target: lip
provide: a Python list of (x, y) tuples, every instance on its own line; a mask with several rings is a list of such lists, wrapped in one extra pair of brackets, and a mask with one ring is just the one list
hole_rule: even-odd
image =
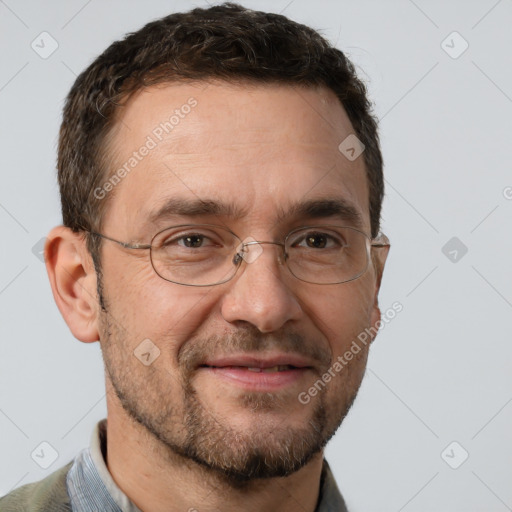
[(245, 354), (232, 355), (210, 359), (200, 366), (222, 367), (235, 366), (257, 368), (270, 368), (276, 366), (290, 365), (300, 369), (307, 368), (311, 368), (313, 365), (311, 361), (297, 354), (291, 353), (277, 353), (264, 355), (260, 354), (243, 353)]
[[(264, 355), (258, 354), (244, 354), (221, 357), (207, 361), (198, 368), (202, 372), (248, 391), (259, 391), (263, 392), (276, 391), (297, 384), (313, 367), (310, 361), (296, 354), (281, 353)], [(290, 366), (290, 368), (277, 371), (269, 370), (277, 366)]]

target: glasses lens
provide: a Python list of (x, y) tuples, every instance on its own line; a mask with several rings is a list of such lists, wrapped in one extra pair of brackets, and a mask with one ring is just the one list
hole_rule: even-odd
[[(228, 230), (219, 226), (207, 225), (181, 225), (168, 228), (156, 235), (152, 241), (151, 260), (156, 273), (164, 279), (179, 284), (195, 286), (210, 286), (228, 281), (234, 276), (243, 259), (236, 254), (242, 240)], [(360, 276), (367, 270), (369, 259), (369, 239), (365, 234), (353, 228), (332, 226), (314, 226), (293, 231), (287, 236), (285, 246), (288, 267), (294, 276), (303, 281), (318, 284), (336, 284), (353, 280)]]
[(292, 274), (299, 279), (308, 282), (318, 284), (333, 284), (346, 282), (355, 279), (363, 274), (367, 270), (369, 259), (368, 250), (369, 240), (365, 234), (355, 229), (347, 227), (325, 226), (317, 226), (300, 229), (289, 234), (286, 241), (286, 249), (288, 266)]
[(156, 273), (163, 279), (180, 284), (199, 286), (208, 286), (225, 282), (232, 278), (239, 266), (233, 263), (235, 248), (240, 242), (236, 236), (227, 230), (219, 226), (201, 225), (182, 225), (169, 228), (156, 235), (152, 241), (151, 260)]

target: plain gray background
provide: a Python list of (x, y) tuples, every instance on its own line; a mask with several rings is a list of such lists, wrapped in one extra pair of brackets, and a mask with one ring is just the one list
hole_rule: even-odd
[[(512, 511), (512, 387), (511, 366), (512, 274), (511, 265), (512, 173), (510, 155), (512, 128), (512, 1), (344, 1), (274, 0), (240, 2), (249, 7), (281, 13), (319, 30), (352, 59), (369, 88), (379, 118), (387, 186), (382, 227), (393, 243), (379, 297), (383, 311), (399, 300), (404, 309), (380, 333), (371, 350), (367, 374), (354, 407), (327, 449), (327, 457), (351, 511)], [(39, 479), (66, 463), (88, 444), (93, 425), (106, 414), (102, 363), (98, 344), (84, 345), (73, 338), (54, 304), (44, 266), (38, 254), (42, 237), (61, 220), (55, 170), (57, 137), (63, 101), (77, 74), (113, 41), (153, 19), (177, 11), (208, 4), (201, 1), (55, 1), (0, 0), (0, 30), (2, 61), (0, 69), (1, 184), (0, 193), (0, 327), (1, 343), (0, 374), (0, 496), (18, 486)]]

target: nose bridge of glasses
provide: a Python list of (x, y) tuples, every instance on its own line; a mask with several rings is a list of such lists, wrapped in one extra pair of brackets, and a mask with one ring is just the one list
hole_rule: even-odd
[(235, 259), (238, 260), (242, 259), (248, 263), (253, 263), (263, 252), (263, 248), (260, 246), (266, 244), (279, 246), (281, 249), (278, 254), (278, 260), (280, 264), (284, 263), (286, 259), (285, 247), (284, 243), (269, 241), (258, 241), (251, 237), (248, 237), (237, 246)]

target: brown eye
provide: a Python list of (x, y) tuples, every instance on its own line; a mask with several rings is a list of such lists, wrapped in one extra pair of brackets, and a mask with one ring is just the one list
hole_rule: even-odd
[(316, 235), (308, 235), (306, 238), (307, 245), (310, 247), (319, 248), (323, 248), (326, 246), (327, 242), (327, 237), (324, 235), (319, 235), (314, 234)]
[(197, 247), (201, 247), (202, 244), (205, 238), (204, 236), (200, 235), (187, 235), (189, 236), (182, 237), (177, 241), (183, 241), (183, 245), (186, 247), (191, 247), (189, 248)]

